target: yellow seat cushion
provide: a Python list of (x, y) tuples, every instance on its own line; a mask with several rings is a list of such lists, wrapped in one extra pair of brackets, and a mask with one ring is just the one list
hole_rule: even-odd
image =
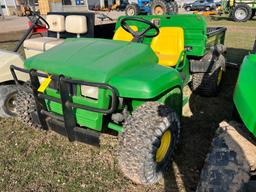
[[(122, 28), (123, 27), (119, 27), (116, 31), (114, 35), (113, 40), (118, 40), (127, 41), (131, 41), (133, 40), (133, 36)], [(135, 31), (138, 31), (138, 27), (136, 26), (130, 26), (131, 29)]]
[(162, 54), (157, 54), (156, 52), (157, 57), (158, 55), (159, 62), (157, 62), (161, 65), (168, 66), (174, 66), (176, 65), (179, 58), (179, 55)]
[(161, 26), (159, 35), (153, 38), (151, 43), (151, 47), (158, 57), (159, 59), (159, 63), (160, 65), (169, 66), (175, 66), (177, 63), (180, 56), (180, 55), (184, 49), (184, 32), (182, 28), (178, 27), (162, 27)]

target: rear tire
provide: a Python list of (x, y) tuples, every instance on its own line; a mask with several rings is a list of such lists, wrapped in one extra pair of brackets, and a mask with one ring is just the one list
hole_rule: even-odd
[(128, 4), (125, 9), (125, 14), (128, 16), (135, 16), (140, 14), (140, 10), (137, 4)]
[[(118, 160), (120, 168), (126, 177), (138, 184), (153, 184), (158, 182), (162, 176), (163, 173), (170, 163), (170, 159), (173, 154), (176, 145), (180, 137), (180, 121), (175, 111), (166, 106), (156, 102), (147, 102), (137, 108), (127, 120), (124, 125), (125, 131), (119, 135), (119, 149)], [(168, 146), (164, 144), (163, 138), (168, 137), (169, 134)], [(164, 149), (162, 154), (157, 150)], [(161, 147), (165, 145), (165, 147)]]
[(151, 11), (152, 15), (166, 15), (174, 12), (174, 9), (173, 4), (169, 3), (164, 0), (154, 0), (151, 5)]
[(32, 114), (36, 112), (36, 107), (35, 100), (33, 95), (32, 90), (29, 85), (26, 84), (18, 87), (17, 98), (17, 114), (18, 120), (28, 127), (37, 128), (41, 128), (41, 125), (38, 124), (33, 121)]
[(17, 86), (15, 85), (1, 85), (0, 88), (0, 117), (6, 118), (8, 117), (12, 117), (16, 116), (16, 102)]
[(218, 77), (221, 72), (221, 68), (219, 68), (214, 71), (215, 72), (209, 73), (196, 73), (192, 75), (192, 90), (193, 90), (197, 93), (202, 96), (210, 97), (215, 96), (218, 94), (219, 86), (218, 81)]
[(233, 10), (231, 14), (231, 17), (234, 21), (239, 22), (245, 22), (251, 18), (252, 14), (252, 9), (246, 4), (240, 4), (236, 6)]
[(225, 59), (223, 55), (220, 55), (218, 59), (215, 63), (213, 67), (213, 71), (209, 73), (195, 73), (192, 75), (191, 88), (196, 93), (202, 96), (210, 97), (215, 96), (217, 96), (223, 78), (223, 74), (222, 63), (225, 62)]

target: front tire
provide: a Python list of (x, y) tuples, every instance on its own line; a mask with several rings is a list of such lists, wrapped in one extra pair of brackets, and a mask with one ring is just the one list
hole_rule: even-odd
[(17, 114), (18, 120), (28, 127), (37, 128), (41, 128), (41, 125), (38, 124), (33, 121), (33, 113), (37, 112), (36, 111), (36, 106), (35, 99), (33, 95), (32, 90), (29, 85), (26, 84), (18, 87), (17, 98)]
[(163, 172), (169, 165), (171, 156), (173, 155), (174, 149), (180, 137), (180, 121), (175, 111), (166, 106), (156, 102), (147, 102), (137, 108), (127, 120), (124, 125), (125, 131), (119, 136), (119, 149), (118, 160), (120, 168), (126, 177), (127, 177), (137, 184), (153, 184), (158, 182), (162, 176)]
[(236, 6), (233, 10), (231, 16), (234, 21), (239, 22), (245, 22), (251, 18), (252, 14), (252, 9), (246, 4), (240, 4)]
[[(224, 129), (219, 128), (215, 137), (212, 142), (211, 151), (207, 155), (203, 169), (201, 171), (200, 180), (196, 192), (211, 192), (209, 191), (218, 192), (223, 192), (244, 191), (243, 188), (244, 184), (248, 182), (249, 178), (249, 166), (247, 161), (242, 150), (239, 146), (239, 144), (234, 141), (230, 135), (228, 140), (225, 134)], [(225, 130), (230, 128), (231, 127), (226, 127)]]
[(1, 85), (0, 88), (0, 117), (6, 118), (8, 117), (12, 117), (16, 116), (16, 99), (17, 89), (16, 85)]

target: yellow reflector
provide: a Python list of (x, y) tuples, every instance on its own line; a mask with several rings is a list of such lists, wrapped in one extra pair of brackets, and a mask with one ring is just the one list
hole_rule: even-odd
[(48, 78), (47, 78), (43, 81), (38, 89), (38, 93), (39, 92), (43, 93), (51, 82), (52, 80), (50, 75)]
[(218, 73), (217, 85), (219, 86), (221, 82), (223, 74), (223, 71), (221, 69)]

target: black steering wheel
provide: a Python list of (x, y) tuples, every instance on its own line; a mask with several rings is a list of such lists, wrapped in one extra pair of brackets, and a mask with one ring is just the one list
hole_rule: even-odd
[(45, 27), (45, 25), (48, 30), (50, 28), (49, 24), (43, 17), (38, 14), (40, 13), (32, 12), (31, 10), (31, 15), (27, 15), (27, 16), (31, 22), (36, 24), (36, 25), (40, 27)]
[[(127, 17), (121, 20), (121, 26), (122, 28), (133, 36), (133, 42), (139, 42), (142, 38), (146, 37), (147, 38), (151, 38), (156, 37), (159, 33), (159, 28), (153, 23), (147, 20), (141, 18), (133, 17)], [(138, 31), (134, 31), (127, 23), (127, 21), (134, 21), (148, 25), (148, 27), (144, 30), (140, 32)], [(154, 30), (154, 33), (152, 34), (146, 34), (146, 33), (151, 30)]]

